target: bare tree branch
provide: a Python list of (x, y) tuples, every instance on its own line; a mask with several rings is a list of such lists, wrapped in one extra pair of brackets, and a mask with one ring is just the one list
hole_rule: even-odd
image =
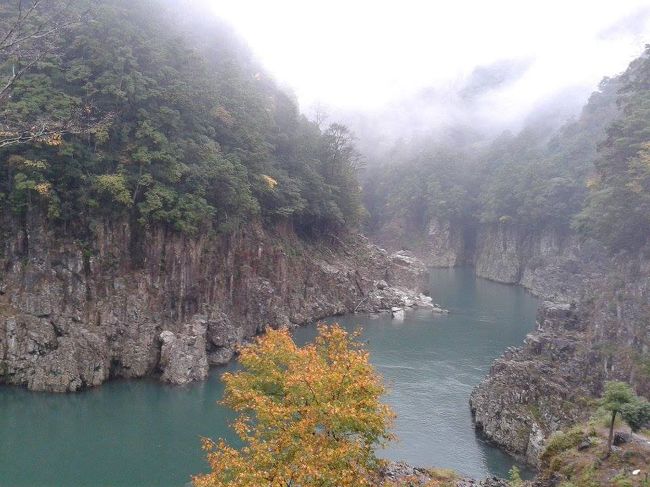
[(0, 7), (0, 112), (5, 109), (0, 124), (0, 148), (12, 145), (36, 141), (47, 141), (64, 134), (77, 134), (91, 132), (112, 119), (111, 114), (102, 117), (90, 116), (93, 112), (88, 108), (76, 110), (67, 120), (58, 119), (50, 114), (44, 113), (26, 120), (12, 117), (8, 104), (11, 100), (17, 82), (27, 73), (35, 68), (38, 63), (50, 56), (62, 55), (65, 48), (62, 44), (62, 36), (75, 26), (87, 20), (90, 10), (80, 8), (81, 0), (17, 0), (15, 7)]
[(56, 43), (57, 36), (83, 21), (90, 11), (86, 10), (80, 11), (74, 8), (77, 2), (73, 0), (62, 2), (58, 0), (32, 0), (27, 10), (23, 9), (24, 0), (18, 0), (14, 13), (3, 11), (0, 17), (0, 70), (3, 66), (12, 65), (11, 72), (3, 83), (0, 93), (0, 103), (5, 99), (8, 92), (18, 79), (46, 55), (52, 52)]
[(115, 117), (115, 113), (109, 113), (97, 116), (89, 106), (85, 109), (76, 111), (68, 119), (57, 119), (46, 114), (36, 121), (29, 124), (25, 124), (18, 130), (4, 130), (0, 124), (0, 148), (6, 147), (18, 144), (31, 143), (35, 142), (56, 145), (63, 135), (86, 135), (93, 134), (109, 126)]

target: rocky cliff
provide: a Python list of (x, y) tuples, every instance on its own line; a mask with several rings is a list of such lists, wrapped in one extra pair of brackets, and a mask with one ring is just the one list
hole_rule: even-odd
[(422, 248), (420, 254), (425, 257), (428, 265), (436, 267), (452, 267), (463, 264), (465, 260), (467, 243), (463, 231), (463, 227), (447, 220), (433, 219), (429, 223), (425, 240)]
[(404, 248), (412, 251), (430, 267), (452, 267), (460, 265), (473, 265), (477, 276), (500, 282), (522, 285), (538, 296), (555, 300), (568, 301), (574, 299), (580, 294), (583, 281), (588, 278), (585, 273), (599, 272), (592, 263), (604, 261), (602, 249), (592, 243), (582, 243), (572, 232), (551, 227), (539, 229), (534, 229), (510, 223), (499, 223), (481, 224), (434, 219), (429, 222), (425, 232), (392, 222), (383, 226), (375, 238), (380, 244), (395, 250)]
[(21, 385), (40, 391), (74, 391), (97, 385), (113, 377), (139, 377), (151, 374), (176, 384), (205, 378), (210, 364), (221, 364), (231, 359), (238, 344), (269, 326), (291, 326), (346, 312), (375, 310), (417, 301), (418, 295), (406, 290), (423, 282), (427, 269), (407, 253), (391, 256), (357, 234), (310, 243), (300, 239), (288, 228), (278, 226), (268, 230), (259, 225), (246, 226), (227, 237), (201, 235), (190, 239), (158, 227), (146, 231), (125, 221), (96, 223), (90, 236), (81, 241), (50, 227), (35, 213), (21, 222), (5, 216), (0, 246), (0, 382)]
[(494, 363), (488, 376), (472, 393), (470, 403), (476, 426), (486, 437), (515, 455), (521, 456), (534, 465), (538, 464), (546, 440), (552, 432), (585, 419), (591, 413), (594, 398), (599, 397), (607, 380), (623, 380), (632, 383), (640, 395), (650, 396), (650, 261), (641, 255), (636, 257), (626, 256), (592, 263), (590, 271), (582, 274), (585, 278), (578, 299), (570, 303), (544, 302), (538, 313), (537, 330), (526, 338), (523, 347), (508, 350)]
[[(433, 267), (452, 267), (464, 264), (467, 258), (471, 258), (471, 239), (465, 234), (463, 225), (443, 219), (431, 219), (426, 226), (426, 231), (422, 232), (422, 227), (405, 219), (396, 219), (385, 223), (373, 236), (373, 240), (380, 243), (384, 248), (395, 250), (405, 249), (413, 252), (427, 265)], [(470, 247), (469, 251), (466, 247)]]
[(560, 230), (552, 227), (532, 230), (528, 228), (509, 224), (486, 224), (480, 226), (477, 231), (475, 255), (473, 260), (477, 276), (505, 283), (520, 284), (538, 296), (560, 302), (575, 300), (581, 295), (585, 281), (602, 274), (606, 258), (601, 247), (593, 242), (581, 242), (577, 236), (568, 230)]

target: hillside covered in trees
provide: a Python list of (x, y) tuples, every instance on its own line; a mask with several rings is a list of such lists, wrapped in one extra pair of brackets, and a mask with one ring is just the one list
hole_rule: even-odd
[(143, 226), (160, 225), (188, 235), (209, 231), (228, 233), (242, 223), (254, 220), (291, 222), (302, 233), (336, 232), (357, 224), (362, 213), (356, 173), (359, 160), (347, 128), (334, 124), (322, 129), (299, 114), (296, 105), (258, 66), (247, 49), (228, 28), (194, 3), (150, 0), (134, 2), (124, 0), (60, 2), (42, 0), (19, 12), (13, 2), (0, 3), (0, 21), (7, 36), (2, 45), (1, 81), (5, 88), (0, 99), (0, 210), (17, 216), (38, 208), (59, 228), (84, 236), (92, 222), (102, 218), (124, 218)]
[(533, 118), (517, 134), (505, 133), (493, 140), (486, 140), (469, 128), (457, 127), (443, 137), (421, 139), (413, 144), (397, 144), (378, 168), (368, 172), (364, 184), (366, 205), (370, 213), (369, 228), (371, 233), (379, 234), (394, 221), (406, 221), (401, 231), (422, 236), (431, 220), (451, 221), (453, 225), (470, 228), (485, 224), (513, 225), (532, 231), (551, 229), (565, 233), (575, 231), (604, 243), (612, 250), (637, 249), (646, 243), (650, 230), (647, 196), (649, 188), (647, 156), (650, 124), (647, 112), (650, 52), (646, 52), (619, 77), (604, 79), (576, 119), (556, 128), (542, 117)]

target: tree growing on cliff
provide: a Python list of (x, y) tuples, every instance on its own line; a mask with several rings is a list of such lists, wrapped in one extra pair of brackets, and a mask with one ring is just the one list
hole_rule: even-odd
[(243, 348), (240, 359), (242, 371), (224, 374), (225, 390), (224, 403), (240, 414), (233, 427), (245, 446), (238, 450), (228, 445), (222, 440), (216, 443), (206, 439), (203, 445), (211, 471), (193, 478), (196, 487), (239, 486), (243, 487), (272, 486), (370, 486), (369, 478), (381, 467), (374, 450), (392, 438), (388, 430), (394, 416), (389, 407), (381, 403), (380, 397), (385, 391), (380, 378), (370, 364), (368, 353), (355, 338), (337, 325), (320, 325), (318, 336), (312, 344), (300, 348), (295, 344), (287, 330), (270, 331), (253, 345)]
[(615, 423), (617, 414), (621, 412), (626, 406), (634, 402), (636, 397), (630, 385), (623, 382), (615, 381), (610, 381), (605, 384), (605, 391), (600, 403), (602, 408), (612, 413), (608, 439), (607, 448), (607, 455), (611, 454), (611, 449), (613, 440)]

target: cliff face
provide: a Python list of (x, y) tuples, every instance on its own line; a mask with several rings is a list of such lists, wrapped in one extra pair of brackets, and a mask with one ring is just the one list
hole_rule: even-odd
[(422, 258), (426, 258), (425, 262), (431, 266), (436, 267), (453, 267), (464, 263), (466, 244), (461, 226), (446, 220), (435, 219), (430, 221), (427, 230), (427, 237), (419, 254)]
[(573, 301), (581, 295), (585, 280), (602, 273), (603, 269), (601, 264), (607, 260), (601, 247), (591, 242), (584, 243), (573, 233), (552, 228), (545, 228), (533, 230), (508, 224), (481, 225), (477, 233), (474, 261), (477, 276), (501, 282), (522, 285), (538, 296), (556, 301)]
[(644, 257), (622, 256), (585, 275), (580, 298), (572, 303), (546, 302), (540, 307), (536, 331), (527, 337), (523, 347), (509, 350), (494, 363), (488, 377), (473, 391), (470, 402), (476, 425), (489, 439), (512, 453), (523, 457), (532, 464), (537, 464), (546, 439), (554, 431), (586, 419), (590, 411), (589, 402), (601, 394), (605, 381), (622, 380), (632, 383), (640, 395), (650, 396), (650, 329), (648, 325), (650, 314), (650, 261)]
[(411, 250), (428, 265), (436, 267), (452, 267), (465, 264), (473, 265), (477, 276), (500, 282), (522, 285), (538, 296), (566, 301), (576, 298), (580, 293), (586, 273), (593, 273), (594, 263), (604, 260), (602, 251), (595, 245), (581, 243), (573, 233), (552, 228), (532, 229), (512, 224), (471, 224), (435, 219), (429, 222), (424, 232), (393, 222), (385, 225), (375, 237), (381, 244), (393, 249), (405, 248)]
[[(55, 232), (35, 214), (19, 225), (13, 218), (5, 218), (0, 265), (0, 382), (24, 385), (33, 390), (72, 391), (99, 384), (110, 378), (155, 375), (169, 382), (179, 383), (206, 378), (209, 364), (221, 364), (232, 358), (236, 346), (269, 326), (296, 325), (324, 317), (359, 310), (373, 310), (397, 304), (403, 294), (389, 287), (402, 284), (411, 287), (424, 280), (425, 270), (416, 260), (398, 256), (392, 257), (360, 236), (351, 236), (329, 242), (308, 243), (297, 238), (290, 229), (278, 227), (271, 231), (252, 225), (228, 237), (182, 237), (159, 228), (144, 232), (136, 230), (126, 222), (103, 222), (94, 228), (92, 238), (84, 244)], [(389, 298), (383, 299), (376, 283), (386, 280), (386, 292), (393, 291)]]
[(373, 236), (373, 240), (388, 249), (395, 250), (405, 249), (412, 252), (427, 265), (433, 267), (453, 267), (466, 263), (468, 242), (462, 225), (443, 219), (432, 219), (426, 225), (426, 229), (423, 233), (422, 226), (406, 219), (394, 219), (382, 225), (380, 229)]
[(476, 427), (486, 437), (497, 445), (535, 465), (543, 449), (546, 438), (554, 431), (581, 419), (580, 400), (588, 396), (588, 391), (580, 381), (585, 375), (586, 364), (577, 359), (576, 350), (580, 346), (581, 324), (577, 318), (576, 310), (570, 305), (556, 305), (546, 301), (538, 312), (537, 331), (527, 336), (523, 348), (510, 348), (494, 362), (487, 377), (471, 394), (470, 404)]

